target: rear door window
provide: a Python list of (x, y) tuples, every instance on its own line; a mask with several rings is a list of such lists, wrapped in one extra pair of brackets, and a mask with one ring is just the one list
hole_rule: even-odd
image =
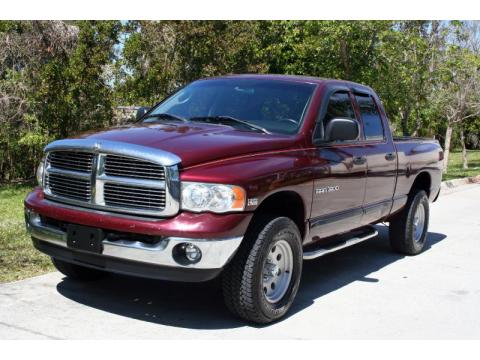
[(366, 140), (384, 140), (384, 132), (382, 120), (377, 107), (373, 99), (370, 95), (360, 95), (356, 94), (355, 97), (360, 110), (361, 117), (363, 124), (363, 128)]

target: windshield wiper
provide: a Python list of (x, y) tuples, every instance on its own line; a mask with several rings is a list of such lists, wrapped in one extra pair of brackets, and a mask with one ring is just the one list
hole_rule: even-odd
[(263, 133), (270, 134), (270, 132), (264, 128), (255, 124), (229, 116), (204, 116), (202, 117), (193, 117), (188, 120), (193, 121), (199, 121), (212, 122), (228, 124), (240, 124), (250, 128), (251, 129), (262, 132)]
[(180, 116), (175, 115), (168, 113), (152, 113), (154, 114), (150, 114), (144, 117), (144, 121), (149, 118), (167, 119), (180, 121), (184, 122), (188, 122), (188, 119), (184, 118)]

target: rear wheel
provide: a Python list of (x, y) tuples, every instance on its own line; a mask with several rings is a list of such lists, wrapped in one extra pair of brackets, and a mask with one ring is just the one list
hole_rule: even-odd
[(246, 320), (258, 323), (268, 323), (276, 320), (284, 316), (290, 308), (298, 291), (302, 268), (302, 249), (300, 232), (294, 222), (288, 218), (282, 217), (267, 216), (257, 220), (245, 237), (240, 248), (235, 257), (227, 267), (222, 276), (222, 286), (226, 305), (232, 313)]
[(105, 272), (98, 270), (74, 264), (69, 263), (52, 257), (52, 262), (56, 269), (63, 274), (69, 278), (73, 280), (82, 281), (91, 281), (99, 279), (105, 276)]
[(398, 252), (409, 255), (415, 255), (421, 252), (425, 246), (427, 235), (429, 219), (429, 204), (426, 192), (422, 190), (416, 190), (410, 195), (405, 207), (395, 218), (390, 221), (389, 233), (390, 237), (390, 242), (393, 249)]

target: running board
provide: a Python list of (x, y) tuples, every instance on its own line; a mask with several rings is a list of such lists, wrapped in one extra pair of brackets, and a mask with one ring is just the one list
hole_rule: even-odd
[(351, 246), (369, 239), (374, 237), (378, 235), (378, 231), (374, 228), (370, 227), (367, 232), (358, 236), (351, 238), (333, 246), (327, 247), (319, 248), (315, 250), (309, 251), (303, 253), (303, 260), (311, 260), (342, 249)]

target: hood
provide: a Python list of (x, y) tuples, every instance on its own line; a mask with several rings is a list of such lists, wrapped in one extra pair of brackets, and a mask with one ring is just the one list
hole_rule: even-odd
[(81, 138), (98, 139), (121, 142), (145, 146), (163, 150), (173, 153), (180, 157), (183, 168), (207, 162), (260, 152), (271, 151), (288, 148), (294, 145), (295, 140), (293, 136), (285, 136), (237, 130), (229, 126), (199, 123), (193, 123), (187, 124), (162, 121), (161, 123), (137, 124), (82, 134), (75, 138)]

